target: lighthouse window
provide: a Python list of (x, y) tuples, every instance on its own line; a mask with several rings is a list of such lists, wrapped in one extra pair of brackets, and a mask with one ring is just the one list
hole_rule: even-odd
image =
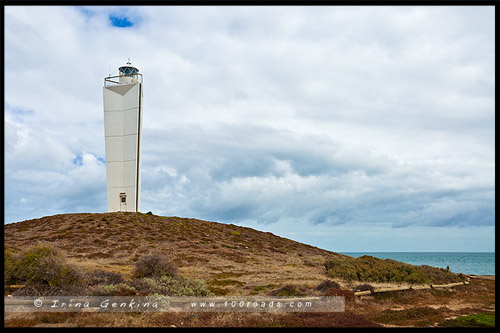
[(131, 67), (122, 67), (121, 66), (120, 71), (122, 74), (123, 75), (128, 75), (137, 74), (138, 72), (139, 71), (135, 68)]
[(124, 203), (126, 203), (126, 197), (124, 196), (121, 197), (121, 202)]

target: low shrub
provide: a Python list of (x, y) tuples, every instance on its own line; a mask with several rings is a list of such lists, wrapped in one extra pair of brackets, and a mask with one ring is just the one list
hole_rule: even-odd
[(109, 271), (101, 270), (94, 270), (86, 275), (85, 279), (89, 286), (98, 285), (103, 285), (118, 284), (126, 282), (120, 274)]
[(209, 290), (213, 295), (218, 296), (223, 296), (228, 294), (229, 292), (229, 290), (224, 288), (220, 288), (213, 286), (208, 286)]
[(78, 268), (70, 264), (66, 260), (59, 249), (49, 245), (37, 245), (18, 252), (6, 252), (5, 261), (5, 283), (10, 284), (22, 284), (35, 286), (39, 289), (45, 286), (56, 287), (65, 290), (81, 286), (84, 282), (83, 275)]
[[(265, 319), (256, 327), (271, 326), (268, 321), (273, 320), (277, 322), (273, 326), (296, 328), (297, 327), (301, 327), (313, 328), (312, 331), (316, 328), (331, 328), (327, 331), (335, 331), (336, 328), (349, 328), (340, 331), (349, 331), (354, 328), (382, 327), (382, 326), (368, 319), (362, 315), (349, 312), (335, 312), (323, 313), (301, 312), (297, 312), (293, 313), (287, 313), (280, 317), (270, 317), (270, 319)], [(362, 329), (358, 331), (366, 331)]]
[(429, 266), (417, 266), (404, 263), (389, 259), (380, 259), (370, 256), (365, 255), (358, 258), (346, 257), (333, 258), (326, 261), (324, 265), (329, 276), (333, 278), (340, 278), (346, 280), (381, 282), (406, 282), (412, 284), (424, 284), (454, 282), (463, 281), (465, 278), (445, 270)]
[(269, 295), (274, 296), (283, 297), (304, 296), (306, 295), (305, 289), (298, 286), (288, 284), (280, 288), (269, 293)]
[(404, 310), (392, 310), (388, 309), (383, 311), (376, 319), (377, 322), (386, 324), (390, 323), (400, 325), (409, 325), (420, 322), (421, 323), (427, 323), (428, 319), (438, 318), (442, 311), (442, 310), (429, 307), (425, 306), (426, 307), (416, 307)]
[(457, 275), (447, 270), (426, 265), (422, 265), (420, 268), (424, 274), (428, 275), (431, 279), (434, 284), (443, 284), (453, 282), (460, 282), (465, 281), (465, 277), (461, 273)]
[(362, 291), (370, 291), (372, 294), (374, 291), (374, 287), (369, 284), (362, 284), (353, 288), (354, 293), (355, 292)]
[(14, 296), (82, 296), (87, 295), (87, 289), (83, 286), (50, 286), (46, 284), (29, 284), (22, 288), (17, 288), (12, 291), (11, 295)]
[(17, 268), (18, 255), (13, 251), (9, 249), (5, 249), (4, 252), (4, 282), (6, 285), (10, 285), (15, 284), (18, 280), (18, 272), (17, 274), (18, 266)]
[(215, 279), (208, 282), (209, 285), (214, 286), (229, 286), (231, 285), (242, 286), (246, 283), (244, 283), (240, 281), (231, 279), (227, 279), (219, 280)]
[(331, 280), (326, 280), (322, 282), (316, 287), (316, 290), (323, 292), (325, 292), (330, 289), (332, 288), (341, 289), (340, 285), (336, 282)]
[(134, 275), (136, 278), (153, 277), (170, 276), (172, 277), (177, 275), (177, 266), (165, 256), (159, 252), (153, 252), (153, 253), (140, 257), (135, 264), (135, 268)]
[(147, 294), (158, 294), (172, 296), (210, 296), (211, 293), (207, 285), (204, 281), (195, 279), (189, 279), (180, 275), (178, 276), (162, 276), (159, 278), (145, 278), (135, 279), (132, 284), (137, 291)]
[(324, 264), (329, 276), (333, 278), (339, 278), (350, 281), (351, 280), (359, 280), (358, 273), (358, 268), (354, 262), (347, 260), (339, 259), (337, 260), (329, 260)]
[(328, 296), (344, 296), (345, 298), (345, 302), (355, 302), (355, 296), (353, 292), (349, 290), (344, 290), (335, 288), (331, 288), (323, 295)]
[(261, 286), (255, 286), (253, 289), (253, 291), (258, 292), (266, 290), (270, 288), (272, 288), (276, 286), (273, 284), (267, 284), (269, 285)]
[(137, 295), (137, 290), (133, 287), (125, 283), (117, 283), (119, 284), (101, 285), (93, 286), (88, 289), (88, 293), (93, 296), (130, 296)]

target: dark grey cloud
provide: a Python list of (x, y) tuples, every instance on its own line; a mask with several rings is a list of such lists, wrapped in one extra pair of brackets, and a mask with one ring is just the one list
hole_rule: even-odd
[(231, 222), (254, 220), (260, 223), (273, 223), (285, 219), (297, 219), (314, 224), (323, 223), (335, 225), (353, 223), (388, 223), (396, 227), (405, 227), (415, 225), (493, 225), (493, 189), (479, 186), (463, 189), (447, 188), (440, 183), (444, 180), (460, 183), (464, 173), (454, 173), (453, 169), (446, 170), (434, 169), (432, 165), (423, 166), (413, 165), (402, 167), (399, 161), (388, 156), (362, 150), (348, 151), (339, 143), (312, 135), (302, 135), (272, 128), (239, 125), (228, 128), (222, 127), (212, 131), (191, 126), (152, 130), (145, 134), (144, 163), (150, 167), (144, 170), (143, 181), (145, 192), (144, 201), (166, 213), (184, 211), (186, 216), (196, 216)]

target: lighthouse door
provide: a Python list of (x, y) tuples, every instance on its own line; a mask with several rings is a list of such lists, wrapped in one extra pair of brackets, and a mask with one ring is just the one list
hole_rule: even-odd
[(120, 193), (120, 211), (127, 211), (127, 209), (126, 194), (124, 193)]

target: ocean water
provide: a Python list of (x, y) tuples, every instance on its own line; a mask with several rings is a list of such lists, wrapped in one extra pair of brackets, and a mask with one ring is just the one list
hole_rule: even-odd
[(342, 252), (342, 254), (348, 255), (354, 257), (358, 257), (367, 255), (382, 259), (387, 258), (414, 265), (427, 265), (442, 268), (450, 267), (450, 271), (456, 273), (460, 273), (476, 275), (495, 275), (495, 252)]

